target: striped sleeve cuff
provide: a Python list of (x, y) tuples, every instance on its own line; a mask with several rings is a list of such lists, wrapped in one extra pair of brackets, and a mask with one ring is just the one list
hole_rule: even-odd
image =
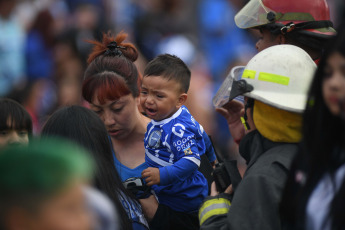
[(231, 204), (229, 200), (225, 198), (213, 198), (215, 199), (210, 199), (204, 202), (199, 210), (199, 221), (201, 226), (207, 219), (208, 219), (213, 216), (218, 215), (226, 214), (229, 210)]

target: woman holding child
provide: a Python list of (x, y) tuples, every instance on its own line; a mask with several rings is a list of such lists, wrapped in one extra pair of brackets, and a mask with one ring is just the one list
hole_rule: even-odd
[[(102, 42), (93, 41), (94, 48), (88, 59), (89, 66), (85, 72), (82, 92), (84, 99), (90, 103), (90, 108), (97, 113), (104, 123), (108, 131), (114, 152), (114, 162), (122, 181), (132, 177), (141, 178), (142, 171), (146, 169), (145, 156), (144, 139), (147, 126), (150, 121), (146, 116), (142, 115), (139, 109), (139, 95), (141, 84), (139, 74), (136, 67), (133, 62), (137, 59), (138, 53), (136, 49), (132, 44), (123, 42), (127, 35), (121, 33), (114, 38), (109, 35), (104, 35)], [(158, 204), (154, 197), (150, 196), (149, 198), (140, 200), (147, 217), (150, 222), (151, 229), (198, 229), (198, 221), (196, 216), (181, 212), (177, 212), (164, 205)]]

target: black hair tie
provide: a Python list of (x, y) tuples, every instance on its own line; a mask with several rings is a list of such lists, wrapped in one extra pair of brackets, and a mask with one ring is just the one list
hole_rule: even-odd
[(107, 49), (104, 54), (106, 55), (117, 56), (121, 56), (122, 54), (121, 50), (118, 49), (124, 49), (126, 48), (122, 46), (118, 46), (117, 43), (118, 42), (113, 41), (111, 42), (107, 45)]

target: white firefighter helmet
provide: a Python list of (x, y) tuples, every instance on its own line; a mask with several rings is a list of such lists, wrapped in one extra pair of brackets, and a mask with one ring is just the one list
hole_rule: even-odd
[[(212, 101), (216, 107), (221, 107), (228, 101), (242, 95), (249, 97), (282, 110), (299, 113), (303, 112), (305, 108), (307, 97), (307, 93), (316, 69), (316, 65), (309, 55), (302, 49), (296, 46), (290, 45), (276, 45), (263, 50), (252, 58), (245, 67), (234, 67), (229, 75)], [(223, 98), (227, 98), (226, 102)]]

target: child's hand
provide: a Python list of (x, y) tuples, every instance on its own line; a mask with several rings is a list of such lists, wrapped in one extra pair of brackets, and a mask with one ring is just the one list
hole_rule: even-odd
[(160, 182), (160, 176), (159, 169), (157, 168), (150, 167), (142, 171), (142, 178), (145, 178), (145, 180), (148, 186), (153, 186), (151, 185), (159, 184)]

